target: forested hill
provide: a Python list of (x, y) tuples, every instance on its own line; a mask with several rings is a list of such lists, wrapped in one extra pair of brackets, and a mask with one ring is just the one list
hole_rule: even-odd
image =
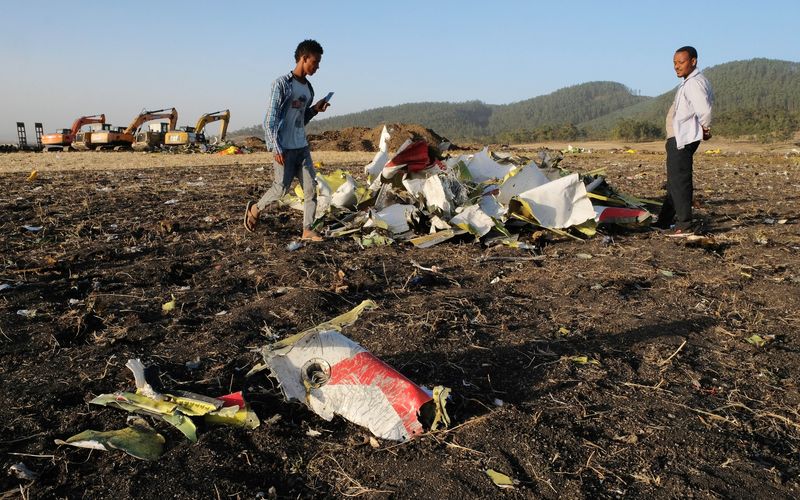
[(477, 101), (458, 103), (436, 102), (413, 103), (373, 109), (351, 114), (313, 121), (308, 126), (310, 133), (353, 126), (373, 127), (381, 123), (418, 123), (450, 138), (469, 139), (481, 139), (514, 130), (585, 122), (649, 99), (635, 95), (622, 84), (614, 82), (590, 82), (561, 89), (549, 94), (505, 105), (492, 105)]
[[(477, 101), (457, 103), (441, 102), (410, 103), (312, 121), (308, 126), (311, 133), (354, 126), (373, 127), (383, 123), (416, 123), (432, 129), (451, 140), (483, 140), (510, 142), (521, 142), (533, 140), (618, 137), (633, 140), (663, 138), (665, 115), (674, 95), (674, 89), (656, 97), (637, 96), (623, 85), (615, 82), (590, 82), (561, 89), (549, 94), (505, 105), (492, 105)], [(764, 139), (789, 137), (800, 128), (800, 62), (765, 59), (753, 59), (722, 64), (703, 70), (714, 90), (715, 100), (713, 130), (716, 135), (732, 137), (749, 135)], [(667, 67), (664, 78), (675, 77)]]

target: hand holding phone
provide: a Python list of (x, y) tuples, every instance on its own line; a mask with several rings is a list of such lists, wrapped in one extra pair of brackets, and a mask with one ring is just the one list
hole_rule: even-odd
[(334, 92), (330, 92), (322, 99), (326, 102), (329, 102), (332, 97), (334, 94)]

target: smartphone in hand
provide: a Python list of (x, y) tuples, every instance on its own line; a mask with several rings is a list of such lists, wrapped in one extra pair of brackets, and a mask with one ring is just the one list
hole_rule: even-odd
[(329, 102), (332, 97), (334, 94), (334, 92), (330, 92), (322, 99), (326, 102)]

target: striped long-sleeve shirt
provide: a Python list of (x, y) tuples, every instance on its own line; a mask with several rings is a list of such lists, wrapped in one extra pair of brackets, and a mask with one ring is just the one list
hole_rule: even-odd
[[(290, 72), (288, 74), (280, 76), (272, 82), (269, 101), (266, 114), (263, 125), (265, 130), (265, 138), (267, 149), (279, 154), (283, 154), (284, 149), (280, 144), (278, 138), (279, 131), (283, 124), (287, 109), (291, 104), (291, 84), (294, 73)], [(306, 80), (311, 96), (307, 104), (304, 116), (305, 125), (318, 113), (312, 106), (314, 99), (314, 91), (310, 82)]]

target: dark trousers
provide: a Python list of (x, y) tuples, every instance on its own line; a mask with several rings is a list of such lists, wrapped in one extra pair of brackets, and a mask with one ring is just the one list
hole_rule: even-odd
[(667, 227), (674, 222), (677, 229), (689, 229), (692, 224), (693, 173), (693, 156), (699, 145), (700, 141), (695, 142), (685, 145), (683, 149), (677, 150), (676, 139), (672, 137), (666, 141), (667, 194), (658, 218), (658, 226)]

